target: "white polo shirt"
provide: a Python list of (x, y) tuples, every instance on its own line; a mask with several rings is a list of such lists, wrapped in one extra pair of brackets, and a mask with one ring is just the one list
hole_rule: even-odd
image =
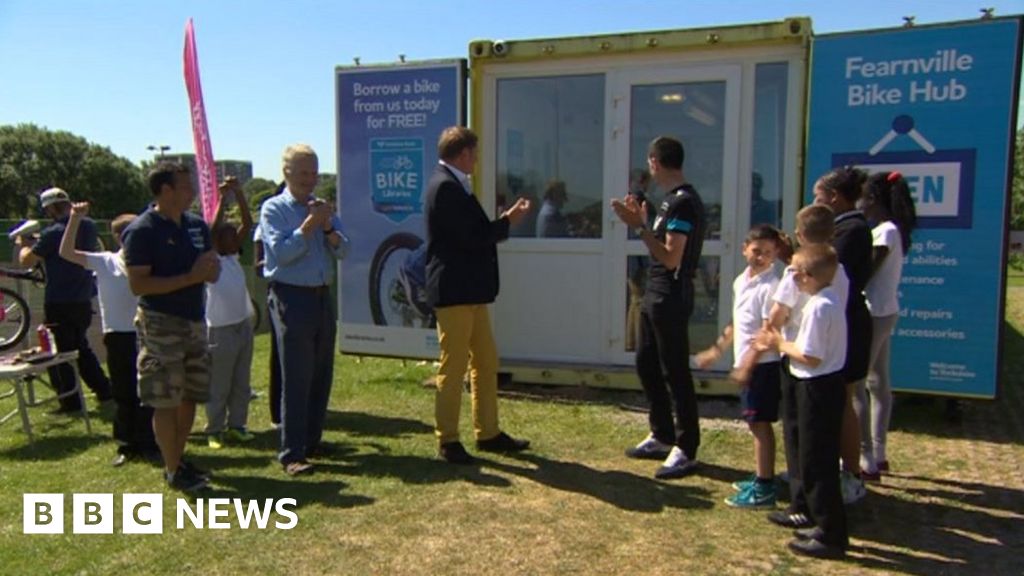
[(239, 261), (238, 254), (223, 256), (219, 256), (221, 270), (217, 283), (206, 283), (206, 322), (208, 327), (220, 327), (233, 325), (241, 322), (255, 314), (247, 289), (245, 275)]
[(102, 329), (103, 333), (118, 332), (135, 332), (134, 319), (139, 298), (131, 292), (122, 251), (114, 253), (110, 252), (85, 253), (86, 268), (94, 272), (96, 277)]
[[(733, 336), (733, 366), (737, 368), (752, 345), (754, 339), (762, 327), (764, 320), (768, 318), (773, 301), (772, 297), (779, 283), (773, 266), (769, 266), (766, 270), (752, 277), (749, 265), (733, 282), (733, 310), (732, 314)], [(778, 361), (779, 356), (775, 351), (761, 355), (759, 363)]]
[[(787, 267), (772, 300), (789, 308), (790, 312), (787, 321), (782, 330), (783, 337), (788, 341), (794, 341), (800, 328), (802, 310), (811, 296), (800, 291), (795, 281), (793, 267)], [(839, 263), (831, 285), (839, 301), (841, 309), (845, 312), (848, 299), (850, 282), (843, 265)]]
[(904, 255), (901, 236), (896, 225), (889, 220), (878, 225), (872, 230), (873, 246), (887, 248), (888, 252), (881, 265), (870, 278), (864, 291), (867, 301), (867, 306), (873, 317), (882, 317), (889, 316), (899, 313), (898, 291), (901, 278)]
[(800, 327), (794, 344), (804, 355), (820, 359), (821, 363), (816, 367), (812, 368), (791, 358), (790, 365), (790, 372), (795, 378), (806, 379), (831, 374), (842, 370), (846, 361), (847, 345), (847, 332), (845, 306), (841, 306), (836, 290), (831, 287), (827, 287), (809, 298), (803, 309)]

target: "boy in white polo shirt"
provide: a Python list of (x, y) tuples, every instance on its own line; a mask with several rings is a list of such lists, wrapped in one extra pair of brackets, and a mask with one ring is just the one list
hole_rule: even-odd
[[(220, 258), (221, 273), (217, 282), (206, 284), (206, 319), (211, 360), (210, 398), (206, 405), (207, 423), (205, 431), (209, 447), (216, 449), (222, 448), (224, 442), (248, 442), (255, 438), (247, 429), (248, 406), (251, 395), (251, 367), (254, 337), (252, 319), (254, 312), (246, 284), (245, 273), (239, 261), (241, 238), (247, 238), (252, 228), (252, 219), (244, 193), (238, 181), (229, 177), (220, 187), (221, 201), (211, 232), (212, 243)], [(242, 222), (237, 227), (223, 220), (229, 193), (233, 195), (239, 207)]]
[[(732, 343), (734, 368), (741, 368), (758, 334), (767, 320), (779, 280), (773, 266), (783, 240), (778, 230), (768, 224), (760, 224), (749, 230), (742, 252), (749, 266), (734, 280), (732, 321), (713, 346), (698, 354), (696, 358), (698, 367), (707, 368), (719, 359), (728, 345)], [(739, 492), (725, 500), (727, 505), (744, 508), (771, 507), (775, 505), (776, 493), (774, 484), (775, 442), (773, 422), (777, 421), (780, 395), (780, 371), (779, 356), (776, 352), (765, 351), (751, 368), (749, 380), (741, 383), (742, 413), (754, 438), (756, 470), (751, 479), (733, 484)]]
[(153, 413), (152, 408), (141, 404), (137, 389), (136, 363), (138, 351), (134, 319), (138, 299), (132, 292), (129, 285), (120, 235), (137, 216), (123, 213), (111, 222), (111, 232), (118, 250), (114, 252), (89, 252), (76, 249), (75, 242), (79, 226), (89, 212), (89, 202), (80, 202), (72, 205), (70, 216), (59, 249), (59, 254), (62, 258), (94, 272), (96, 276), (104, 345), (107, 351), (107, 366), (111, 383), (111, 390), (116, 406), (113, 427), (113, 436), (118, 445), (117, 454), (112, 463), (116, 468), (130, 460), (140, 458), (157, 464), (162, 461), (154, 436), (151, 424)]
[(787, 340), (777, 329), (769, 328), (758, 337), (757, 346), (765, 350), (775, 350), (787, 356), (796, 394), (799, 466), (809, 517), (815, 526), (798, 529), (788, 547), (795, 553), (822, 558), (838, 558), (844, 556), (848, 541), (844, 508), (840, 492), (839, 469), (840, 428), (846, 399), (843, 369), (846, 358), (847, 343), (845, 311), (835, 290), (830, 286), (838, 268), (838, 257), (830, 246), (813, 245), (802, 247), (794, 257), (792, 265), (794, 277), (799, 289), (811, 297), (803, 307), (800, 328), (794, 340)]

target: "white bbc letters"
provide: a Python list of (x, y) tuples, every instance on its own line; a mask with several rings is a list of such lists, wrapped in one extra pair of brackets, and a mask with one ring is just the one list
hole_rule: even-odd
[(33, 494), (25, 493), (23, 497), (23, 534), (64, 534), (63, 509), (63, 494)]
[(122, 500), (122, 533), (127, 534), (163, 534), (163, 494), (124, 494)]
[(114, 501), (113, 494), (77, 494), (73, 494), (73, 507), (72, 511), (73, 529), (73, 534), (113, 534)]

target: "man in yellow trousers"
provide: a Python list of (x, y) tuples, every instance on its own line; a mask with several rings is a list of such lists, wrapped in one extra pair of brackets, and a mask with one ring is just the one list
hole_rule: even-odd
[(440, 349), (440, 365), (437, 381), (435, 416), (440, 458), (452, 464), (470, 464), (475, 461), (459, 441), (459, 419), (463, 379), (468, 365), (470, 370), (475, 438), (477, 449), (496, 452), (516, 452), (528, 449), (529, 441), (515, 439), (499, 429), (497, 409), (497, 377), (498, 359), (487, 306), (494, 301), (499, 291), (499, 282), (496, 244), (508, 238), (510, 228), (530, 210), (530, 201), (521, 198), (495, 221), (490, 219), (472, 192), (469, 178), (477, 159), (477, 136), (467, 128), (457, 126), (444, 129), (438, 143), (439, 161), (428, 183), (425, 200), (425, 215), (428, 252), (427, 257), (427, 301), (435, 309)]

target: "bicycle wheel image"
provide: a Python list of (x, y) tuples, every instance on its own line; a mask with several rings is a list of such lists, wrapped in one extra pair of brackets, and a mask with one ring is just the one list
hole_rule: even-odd
[(375, 325), (433, 328), (435, 325), (434, 315), (423, 299), (423, 287), (425, 275), (423, 268), (425, 261), (423, 240), (414, 234), (401, 232), (387, 237), (377, 249), (372, 260), (369, 277), (369, 291), (371, 314)]
[(7, 350), (16, 346), (24, 339), (28, 332), (31, 321), (31, 316), (29, 308), (25, 300), (15, 291), (0, 286), (0, 351)]

